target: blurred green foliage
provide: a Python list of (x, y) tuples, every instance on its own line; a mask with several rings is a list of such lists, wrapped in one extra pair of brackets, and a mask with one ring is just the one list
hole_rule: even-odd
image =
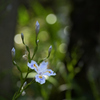
[[(18, 23), (23, 26), (28, 24), (29, 20), (29, 15), (26, 8), (24, 7), (26, 6), (20, 6), (18, 10), (18, 16), (19, 18)], [(23, 17), (23, 15), (24, 15), (24, 16)]]

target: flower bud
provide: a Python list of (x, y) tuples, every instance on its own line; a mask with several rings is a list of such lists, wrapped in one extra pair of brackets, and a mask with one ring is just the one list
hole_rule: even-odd
[(21, 57), (25, 60), (29, 59), (28, 58), (28, 53), (25, 49), (25, 54)]
[(15, 66), (17, 64), (14, 60), (13, 62)]
[(49, 48), (48, 52), (51, 53), (52, 48), (52, 44)]
[(37, 35), (39, 33), (40, 25), (38, 22), (39, 21), (36, 21), (35, 30)]
[(25, 34), (21, 33), (21, 37), (23, 44), (24, 42), (24, 35)]
[(22, 93), (22, 95), (23, 97), (26, 93), (24, 90)]
[(26, 54), (21, 57), (25, 60), (27, 60), (27, 55)]
[(15, 48), (13, 47), (11, 51), (12, 57), (16, 56), (15, 55)]
[(23, 87), (25, 87), (27, 83), (26, 80), (23, 85)]
[(37, 40), (37, 44), (39, 41), (40, 40)]

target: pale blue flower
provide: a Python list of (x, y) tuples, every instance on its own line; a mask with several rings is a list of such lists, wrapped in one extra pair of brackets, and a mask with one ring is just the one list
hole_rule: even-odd
[(31, 61), (32, 62), (27, 64), (29, 68), (34, 69), (37, 73), (37, 75), (35, 77), (35, 81), (41, 83), (39, 84), (44, 84), (46, 79), (45, 80), (45, 75), (49, 76), (53, 76), (57, 74), (55, 73), (50, 69), (47, 69), (48, 62), (43, 61), (38, 67), (38, 65), (35, 61), (31, 60)]

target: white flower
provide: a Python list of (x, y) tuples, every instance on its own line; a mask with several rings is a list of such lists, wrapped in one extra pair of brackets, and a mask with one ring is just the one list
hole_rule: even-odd
[(29, 63), (27, 64), (29, 68), (34, 69), (37, 73), (37, 75), (35, 77), (35, 81), (41, 83), (39, 84), (44, 84), (45, 82), (45, 76), (44, 78), (45, 75), (50, 76), (52, 76), (53, 74), (53, 76), (57, 74), (55, 73), (50, 69), (47, 69), (48, 62), (43, 61), (38, 67), (38, 65), (35, 61), (31, 60), (31, 63), (27, 62)]

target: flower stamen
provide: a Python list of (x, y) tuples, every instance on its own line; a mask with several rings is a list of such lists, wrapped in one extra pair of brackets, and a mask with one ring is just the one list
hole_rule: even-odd
[(51, 71), (46, 71), (45, 74), (46, 72), (51, 73)]
[(34, 64), (33, 66), (38, 70), (36, 65)]
[(38, 77), (42, 79), (42, 76), (40, 76)]
[(37, 68), (37, 67), (34, 63), (34, 67)]

